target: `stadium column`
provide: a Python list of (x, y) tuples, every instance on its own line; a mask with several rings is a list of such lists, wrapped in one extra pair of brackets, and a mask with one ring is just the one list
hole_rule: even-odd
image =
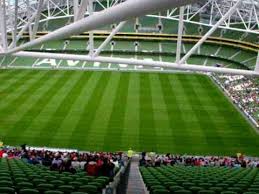
[(178, 24), (178, 34), (177, 43), (176, 58), (176, 62), (178, 65), (180, 60), (181, 54), (182, 40), (183, 26), (184, 22), (183, 24), (184, 20), (183, 22), (184, 16), (184, 9), (185, 9), (183, 5), (182, 7), (180, 7), (179, 23)]
[(0, 3), (0, 25), (2, 45), (4, 51), (7, 51), (7, 46), (8, 48), (7, 41), (6, 25), (6, 7), (5, 0), (1, 0)]
[(43, 0), (39, 0), (38, 2), (37, 13), (36, 15), (34, 24), (32, 34), (32, 40), (35, 39), (37, 31), (38, 31), (39, 22), (43, 6), (45, 1)]
[(258, 53), (255, 67), (255, 71), (258, 72), (259, 72), (259, 50)]
[(14, 23), (14, 29), (12, 33), (13, 37), (12, 35), (12, 40), (14, 43), (14, 45), (12, 46), (16, 47), (16, 41), (17, 31), (18, 17), (17, 19), (18, 15), (18, 0), (15, 0), (15, 8)]
[[(27, 15), (28, 21), (29, 23), (29, 17), (30, 19), (32, 15), (31, 15), (30, 0), (26, 0), (27, 11)], [(32, 39), (32, 27), (31, 23), (33, 22), (30, 22), (28, 26), (29, 31), (29, 35), (31, 41)]]
[(81, 1), (78, 11), (77, 15), (73, 16), (75, 17), (75, 21), (77, 21), (85, 17), (84, 16), (84, 15), (87, 9), (88, 1), (86, 0), (85, 1)]
[(73, 0), (73, 4), (74, 18), (74, 23), (76, 21), (76, 17), (78, 14), (78, 12), (79, 0)]
[(191, 48), (179, 62), (181, 64), (185, 63), (188, 59), (198, 48), (199, 47), (206, 41), (209, 36), (213, 34), (216, 29), (228, 18), (234, 13), (241, 2), (243, 0), (237, 0), (237, 1), (234, 6), (230, 8), (226, 14), (219, 20), (217, 22), (197, 43)]
[[(94, 52), (94, 35), (93, 31), (90, 31), (89, 34), (89, 55), (92, 56), (93, 56)], [(88, 4), (87, 8), (90, 16), (93, 15), (93, 0), (88, 0)]]

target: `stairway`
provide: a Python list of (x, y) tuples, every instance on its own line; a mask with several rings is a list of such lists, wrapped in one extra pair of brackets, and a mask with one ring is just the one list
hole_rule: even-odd
[(129, 175), (127, 190), (126, 194), (146, 194), (148, 193), (146, 189), (145, 185), (142, 179), (141, 175), (139, 171), (139, 158), (138, 156), (134, 156), (131, 161), (131, 163)]

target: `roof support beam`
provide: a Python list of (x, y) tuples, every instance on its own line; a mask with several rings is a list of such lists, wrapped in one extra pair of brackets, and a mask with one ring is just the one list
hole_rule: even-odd
[(146, 61), (135, 59), (118, 58), (110, 57), (96, 57), (94, 58), (90, 56), (82, 55), (67, 54), (61, 53), (52, 53), (36, 52), (32, 52), (20, 51), (22, 52), (14, 53), (13, 56), (24, 57), (45, 58), (51, 59), (70, 60), (88, 61), (92, 62), (111, 63), (120, 64), (137, 65), (141, 65), (149, 67), (160, 67), (165, 68), (182, 70), (195, 71), (210, 72), (214, 72), (232, 74), (248, 75), (259, 76), (259, 72), (238, 69), (222, 68), (215, 67), (209, 66), (193, 65), (189, 65), (185, 64), (179, 65), (175, 63), (156, 61)]
[(38, 3), (37, 11), (36, 13), (35, 20), (32, 33), (32, 39), (35, 39), (37, 31), (38, 31), (39, 22), (42, 10), (44, 4), (44, 0), (39, 0)]
[[(31, 0), (26, 0), (27, 10), (27, 14), (28, 22), (30, 20), (32, 13), (31, 15), (30, 1)], [(28, 27), (29, 32), (30, 40), (32, 40), (32, 29), (31, 22)]]
[(176, 62), (178, 65), (181, 57), (182, 38), (183, 28), (184, 23), (183, 18), (184, 20), (184, 9), (185, 9), (183, 5), (182, 7), (180, 7), (179, 23), (178, 24), (178, 35), (177, 42), (176, 57)]
[(74, 18), (74, 23), (76, 20), (76, 18), (78, 14), (79, 6), (79, 0), (73, 0), (73, 4)]
[(77, 15), (73, 16), (75, 17), (74, 21), (77, 21), (85, 17), (84, 16), (84, 15), (87, 10), (87, 5), (88, 7), (89, 0), (85, 0), (81, 1), (81, 3), (79, 7)]
[(205, 42), (210, 35), (212, 35), (217, 28), (230, 16), (234, 13), (241, 2), (243, 0), (238, 0), (234, 6), (230, 9), (229, 10), (213, 27), (196, 43), (179, 62), (181, 64), (185, 63), (192, 54)]
[(19, 41), (23, 34), (29, 27), (35, 18), (37, 14), (37, 12), (35, 12), (29, 19), (28, 21), (19, 32), (17, 36), (15, 41), (12, 41), (12, 42), (9, 47), (9, 48), (13, 48), (15, 44)]
[(14, 47), (16, 47), (16, 42), (17, 32), (18, 18), (18, 0), (15, 0), (15, 9), (14, 24), (14, 29), (12, 33), (13, 34), (12, 39), (12, 40), (15, 44), (14, 43)]
[[(92, 56), (93, 56), (94, 52), (94, 36), (93, 31), (90, 31), (89, 34), (89, 55)], [(88, 0), (88, 4), (87, 8), (90, 16), (93, 15), (93, 0)]]
[(258, 53), (255, 67), (255, 72), (258, 72), (259, 74), (259, 50)]
[(198, 0), (140, 0), (142, 1), (136, 0), (129, 0), (124, 2), (117, 5), (96, 13), (90, 16), (73, 23), (69, 25), (63, 27), (39, 38), (26, 43), (21, 46), (11, 50), (9, 53), (16, 52), (48, 41), (65, 38), (74, 35), (79, 34), (86, 31), (90, 31), (96, 29), (100, 27), (114, 23), (117, 23), (121, 21), (125, 21), (136, 17), (160, 11), (166, 10), (169, 8), (173, 8), (182, 6), (188, 4), (194, 3), (200, 1)]
[(1, 0), (3, 1), (0, 1), (0, 27), (1, 37), (3, 50), (6, 52), (7, 50), (8, 45), (7, 44), (7, 38), (6, 23), (6, 9), (5, 0)]
[(106, 39), (99, 47), (95, 52), (93, 56), (93, 57), (97, 57), (105, 47), (112, 39), (114, 36), (115, 35), (119, 32), (122, 27), (123, 29), (123, 27), (126, 23), (126, 21), (121, 22), (114, 30), (113, 28), (113, 30), (110, 34)]

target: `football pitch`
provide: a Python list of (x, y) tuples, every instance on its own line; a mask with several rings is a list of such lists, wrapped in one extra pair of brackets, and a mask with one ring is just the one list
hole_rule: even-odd
[(259, 137), (250, 125), (211, 80), (206, 76), (194, 74), (143, 73), (78, 71), (34, 70), (0, 70), (0, 139), (9, 145), (19, 145), (24, 143), (35, 146), (44, 146), (66, 148), (73, 148), (92, 151), (124, 151), (130, 148), (137, 151), (154, 151), (162, 153), (212, 154), (229, 155), (241, 152), (250, 155), (258, 155)]

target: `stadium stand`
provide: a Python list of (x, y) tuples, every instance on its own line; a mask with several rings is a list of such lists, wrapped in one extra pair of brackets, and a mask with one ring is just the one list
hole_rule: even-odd
[(183, 156), (171, 157), (169, 154), (165, 156), (155, 156), (154, 160), (150, 157), (146, 155), (142, 155), (142, 159), (140, 161), (141, 166), (145, 160), (145, 165), (140, 167), (140, 171), (146, 186), (151, 194), (197, 194), (195, 193), (204, 194), (214, 194), (218, 193), (225, 194), (254, 194), (259, 192), (259, 177), (258, 168), (253, 167), (259, 167), (259, 161), (243, 160), (245, 159), (226, 157), (193, 157)]
[(115, 154), (109, 153), (97, 153), (93, 154), (87, 153), (77, 153), (73, 152), (69, 153), (67, 152), (31, 150), (11, 148), (7, 148), (3, 147), (0, 152), (0, 193), (7, 193), (32, 194), (36, 193), (53, 194), (86, 194), (84, 193), (93, 194), (97, 194), (102, 193), (102, 190), (112, 181), (114, 176), (125, 163), (122, 153)]
[(225, 93), (229, 95), (235, 104), (239, 105), (238, 106), (252, 122), (253, 123), (258, 127), (259, 127), (259, 105), (258, 107), (259, 101), (258, 95), (259, 93), (259, 84), (258, 79), (253, 77), (226, 75), (213, 74), (213, 77), (217, 82), (225, 91)]

